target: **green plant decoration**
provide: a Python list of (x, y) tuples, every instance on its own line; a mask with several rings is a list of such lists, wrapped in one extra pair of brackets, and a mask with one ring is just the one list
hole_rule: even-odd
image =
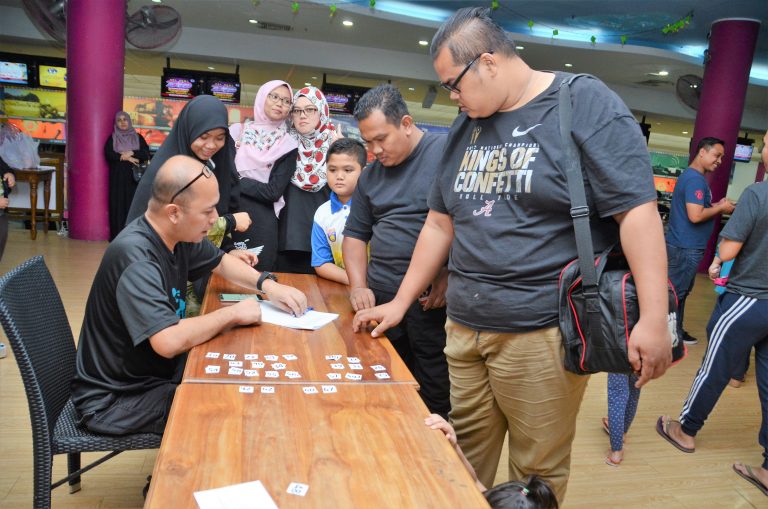
[(293, 15), (298, 14), (299, 10), (299, 2), (296, 1), (292, 3), (291, 8)]

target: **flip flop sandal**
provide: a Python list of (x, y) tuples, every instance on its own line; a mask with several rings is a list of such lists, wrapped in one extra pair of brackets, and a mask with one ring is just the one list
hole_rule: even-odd
[(610, 431), (608, 418), (607, 417), (603, 417), (601, 421), (602, 423), (602, 428), (604, 432), (610, 436)]
[(731, 467), (738, 475), (759, 489), (764, 495), (768, 496), (768, 487), (761, 482), (754, 474), (751, 467), (748, 465), (743, 465), (747, 472), (747, 474), (740, 471), (736, 468), (736, 463)]
[(668, 419), (665, 423), (663, 415), (657, 421), (656, 426), (656, 430), (659, 435), (679, 450), (685, 453), (694, 453), (696, 448), (689, 448), (684, 446), (680, 444), (669, 435), (668, 430), (670, 422), (673, 422), (672, 419)]
[(613, 467), (619, 467), (621, 462), (622, 461), (617, 462), (613, 461), (610, 457), (611, 456), (606, 456), (605, 459), (605, 463), (610, 466)]

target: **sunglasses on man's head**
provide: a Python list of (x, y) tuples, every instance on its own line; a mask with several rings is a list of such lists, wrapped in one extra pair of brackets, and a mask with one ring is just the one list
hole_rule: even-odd
[(177, 197), (195, 183), (199, 179), (202, 177), (211, 178), (212, 172), (209, 167), (205, 164), (203, 164), (201, 172), (188, 183), (176, 192), (171, 198), (169, 202), (172, 204)]

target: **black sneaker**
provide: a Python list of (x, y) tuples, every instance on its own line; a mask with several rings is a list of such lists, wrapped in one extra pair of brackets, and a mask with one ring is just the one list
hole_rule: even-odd
[(683, 340), (685, 344), (689, 345), (693, 345), (698, 344), (699, 340), (696, 338), (690, 335), (687, 331), (683, 331)]
[(142, 491), (142, 493), (145, 500), (150, 486), (152, 476), (150, 474), (147, 478), (147, 482), (145, 486)]

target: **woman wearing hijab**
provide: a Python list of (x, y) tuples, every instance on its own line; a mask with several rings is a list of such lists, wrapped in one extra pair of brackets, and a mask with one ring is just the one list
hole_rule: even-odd
[(144, 138), (133, 128), (130, 116), (125, 111), (121, 111), (116, 114), (113, 133), (107, 140), (104, 150), (109, 169), (109, 211), (110, 241), (114, 239), (126, 223), (126, 218), (138, 185), (133, 176), (133, 166), (150, 159), (149, 148)]
[[(211, 169), (218, 181), (220, 198), (217, 209), (220, 216), (237, 210), (239, 199), (238, 179), (234, 163), (235, 151), (234, 142), (228, 133), (228, 117), (226, 108), (222, 102), (213, 96), (201, 95), (188, 102), (180, 113), (169, 134), (153, 158), (149, 167), (139, 183), (126, 222), (130, 222), (146, 212), (154, 179), (160, 167), (171, 157), (178, 155), (186, 155), (197, 159)], [(230, 219), (230, 231), (234, 229), (234, 219)]]
[(277, 270), (283, 272), (312, 274), (311, 259), (311, 232), (314, 214), (317, 208), (330, 198), (330, 191), (327, 186), (326, 171), (326, 155), (329, 147), (339, 136), (330, 120), (327, 101), (320, 90), (310, 85), (297, 91), (293, 98), (293, 105), (289, 119), (289, 133), (298, 141), (298, 147), (278, 159), (273, 166), (268, 183), (254, 182), (248, 193), (259, 193), (263, 200), (275, 202), (282, 196), (285, 203), (280, 213), (278, 225), (278, 253)]
[(244, 232), (233, 233), (233, 239), (239, 247), (253, 248), (263, 246), (257, 266), (259, 270), (276, 270), (278, 247), (278, 217), (285, 203), (282, 197), (282, 192), (288, 180), (283, 183), (282, 188), (276, 190), (277, 184), (269, 185), (271, 172), (277, 160), (297, 147), (297, 140), (289, 134), (287, 120), (291, 110), (293, 92), (286, 81), (274, 80), (263, 84), (259, 89), (254, 104), (254, 116), (252, 121), (230, 126), (230, 132), (236, 141), (237, 153), (235, 161), (240, 178), (240, 208), (249, 213), (253, 222), (250, 228)]

